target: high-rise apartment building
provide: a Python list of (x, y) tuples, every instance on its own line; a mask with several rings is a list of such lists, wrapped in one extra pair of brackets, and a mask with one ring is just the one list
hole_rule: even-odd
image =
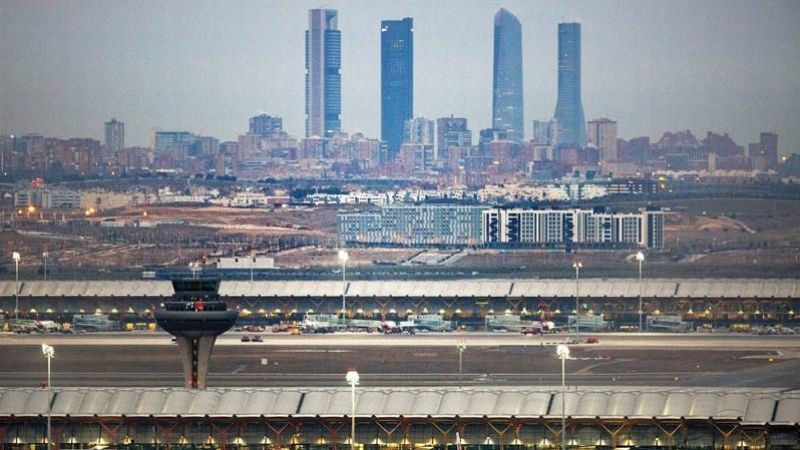
[(398, 159), (401, 165), (407, 173), (413, 173), (424, 172), (430, 170), (436, 162), (438, 158), (434, 144), (434, 121), (423, 118), (407, 119), (405, 123), (403, 140), (398, 155)]
[(554, 120), (533, 120), (533, 134), (532, 143), (536, 145), (549, 146), (555, 146), (558, 142), (558, 123)]
[(154, 150), (155, 154), (159, 154), (169, 148), (186, 147), (193, 145), (195, 141), (196, 137), (193, 133), (184, 131), (159, 131), (155, 133), (155, 146)]
[(381, 139), (387, 142), (389, 155), (389, 159), (394, 159), (403, 141), (404, 123), (413, 117), (413, 18), (405, 18), (401, 20), (387, 20), (381, 22)]
[(517, 142), (522, 142), (524, 137), (522, 43), (521, 26), (519, 20), (511, 13), (502, 7), (496, 14), (494, 20), (494, 49), (493, 72), (493, 129), (505, 132), (506, 139)]
[(214, 156), (218, 154), (220, 146), (219, 140), (213, 137), (207, 136), (197, 136), (194, 145), (194, 155), (201, 156)]
[(260, 115), (249, 118), (249, 133), (258, 135), (265, 138), (270, 138), (279, 135), (283, 131), (282, 124), (282, 118), (278, 117), (273, 117), (266, 114), (260, 114)]
[(558, 28), (558, 95), (555, 113), (555, 119), (559, 124), (559, 147), (585, 147), (587, 143), (586, 126), (581, 97), (581, 25), (577, 23), (559, 23)]
[(110, 121), (105, 123), (105, 146), (107, 151), (112, 152), (118, 152), (124, 148), (124, 123), (112, 118)]
[(327, 137), (340, 131), (341, 127), (341, 35), (338, 29), (338, 14), (336, 10), (328, 9), (311, 9), (309, 13), (309, 25), (305, 35), (306, 50), (305, 54), (306, 128), (306, 137), (314, 136)]
[(427, 144), (434, 145), (434, 121), (420, 117), (420, 118), (411, 119), (404, 121), (404, 133), (403, 142), (406, 143)]
[(600, 152), (599, 159), (602, 161), (615, 161), (618, 159), (617, 150), (617, 122), (606, 118), (600, 118), (588, 122), (588, 143), (596, 146)]
[(760, 135), (760, 147), (761, 155), (765, 160), (767, 169), (777, 169), (778, 165), (778, 134), (770, 132), (762, 132)]
[(472, 145), (472, 139), (471, 130), (469, 130), (466, 118), (457, 118), (452, 116), (450, 117), (438, 118), (436, 122), (437, 144), (436, 142), (437, 153), (440, 155), (446, 155), (446, 150), (451, 147), (464, 147)]

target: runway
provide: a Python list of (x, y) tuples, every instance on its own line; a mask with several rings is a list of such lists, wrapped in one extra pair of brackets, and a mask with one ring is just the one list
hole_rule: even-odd
[[(345, 373), (352, 368), (359, 370), (362, 385), (390, 387), (413, 386), (451, 386), (560, 385), (561, 363), (555, 353), (555, 345), (573, 340), (575, 335), (524, 336), (514, 333), (430, 333), (411, 336), (350, 333), (292, 336), (287, 334), (262, 333), (263, 342), (241, 342), (241, 333), (230, 332), (220, 336), (212, 356), (208, 387), (239, 387), (340, 386), (345, 384)], [(617, 333), (581, 335), (581, 340), (591, 335), (600, 341), (596, 344), (569, 344), (572, 358), (566, 362), (568, 384), (572, 386), (767, 387), (800, 388), (800, 336), (759, 336), (743, 334), (642, 334)], [(165, 332), (132, 332), (124, 333), (4, 335), (0, 336), (0, 387), (36, 387), (45, 379), (47, 366), (40, 347), (44, 341), (55, 348), (56, 356), (52, 362), (52, 383), (60, 387), (183, 387), (183, 374), (176, 346)], [(465, 344), (459, 373), (458, 344)]]

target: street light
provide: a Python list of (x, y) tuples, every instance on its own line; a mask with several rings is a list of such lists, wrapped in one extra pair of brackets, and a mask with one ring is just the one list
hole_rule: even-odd
[(459, 390), (463, 389), (462, 388), (462, 365), (463, 353), (466, 349), (466, 345), (464, 339), (460, 338), (457, 343), (457, 348), (459, 355), (459, 378), (458, 376)]
[(638, 312), (639, 316), (639, 331), (641, 332), (643, 329), (643, 318), (642, 295), (642, 265), (645, 259), (645, 256), (642, 252), (638, 252), (635, 257), (638, 262), (639, 274), (638, 292), (639, 302)]
[(557, 355), (561, 362), (562, 387), (561, 394), (562, 411), (561, 418), (561, 450), (566, 450), (566, 445), (565, 435), (566, 427), (565, 398), (566, 387), (565, 386), (565, 363), (566, 359), (569, 359), (570, 351), (568, 346), (562, 344), (557, 346)]
[(52, 402), (51, 395), (51, 361), (54, 357), (54, 348), (51, 346), (43, 343), (41, 347), (44, 356), (47, 360), (47, 448), (52, 447), (51, 438), (51, 406)]
[(256, 259), (256, 256), (253, 254), (251, 254), (250, 263), (250, 282), (252, 283), (254, 280), (254, 267)]
[(344, 325), (346, 318), (346, 301), (345, 297), (346, 293), (346, 263), (349, 257), (348, 252), (342, 248), (338, 253), (338, 258), (342, 265), (342, 321)]
[(359, 373), (355, 370), (349, 370), (346, 375), (346, 380), (350, 383), (351, 387), (351, 436), (350, 440), (351, 445), (351, 449), (355, 449), (355, 421), (356, 407), (355, 392), (355, 388), (359, 383)]
[(199, 266), (199, 263), (194, 261), (189, 263), (189, 267), (191, 272), (192, 272), (192, 280), (197, 279), (197, 272), (201, 270)]
[(18, 316), (19, 312), (18, 301), (19, 287), (19, 283), (18, 268), (21, 257), (19, 252), (13, 252), (12, 255), (13, 260), (15, 263), (15, 321), (18, 321), (19, 317)]
[(576, 284), (575, 291), (576, 313), (576, 321), (575, 325), (576, 327), (576, 339), (579, 335), (579, 314), (580, 309), (579, 300), (579, 289), (580, 269), (582, 268), (582, 264), (580, 261), (573, 263), (573, 267), (575, 270), (575, 276)]

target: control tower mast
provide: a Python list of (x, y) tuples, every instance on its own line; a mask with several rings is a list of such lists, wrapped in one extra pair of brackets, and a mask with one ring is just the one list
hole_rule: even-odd
[(228, 309), (226, 304), (220, 300), (218, 292), (220, 281), (216, 279), (181, 279), (172, 281), (175, 294), (172, 300), (165, 302), (155, 312), (155, 318), (159, 326), (175, 337), (178, 344), (183, 365), (186, 387), (194, 389), (205, 389), (209, 361), (216, 337), (230, 329), (238, 317), (238, 311)]

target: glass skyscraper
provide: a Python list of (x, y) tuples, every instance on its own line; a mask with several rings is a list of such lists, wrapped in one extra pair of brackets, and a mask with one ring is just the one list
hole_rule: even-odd
[(581, 98), (581, 25), (577, 23), (559, 23), (558, 28), (558, 95), (555, 113), (555, 119), (558, 123), (559, 130), (558, 147), (585, 147), (587, 143), (586, 124), (584, 116)]
[(338, 29), (338, 14), (336, 10), (328, 9), (311, 9), (309, 13), (309, 26), (305, 36), (306, 51), (305, 56), (306, 73), (305, 78), (306, 106), (306, 137), (314, 136), (327, 137), (341, 130), (341, 72), (341, 35)]
[(389, 158), (394, 159), (399, 151), (400, 146), (403, 142), (404, 123), (413, 117), (413, 18), (405, 18), (401, 20), (387, 20), (381, 22), (381, 139), (387, 142)]
[(514, 15), (502, 7), (496, 14), (494, 20), (494, 50), (493, 73), (493, 129), (497, 131), (504, 131), (508, 140), (519, 142), (523, 140), (524, 134), (522, 47), (522, 38), (520, 22)]

